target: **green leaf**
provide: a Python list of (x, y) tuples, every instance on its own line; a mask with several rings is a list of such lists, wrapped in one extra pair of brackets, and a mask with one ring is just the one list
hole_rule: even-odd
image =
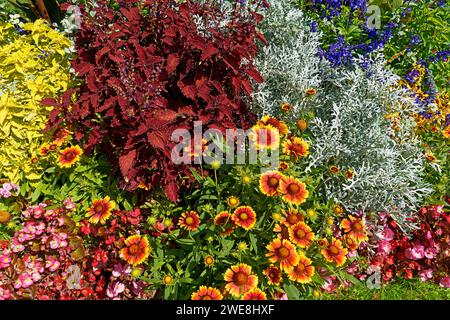
[(299, 291), (295, 285), (291, 284), (285, 284), (284, 287), (284, 289), (286, 293), (288, 296), (289, 300), (299, 300)]
[(257, 254), (258, 250), (257, 245), (257, 240), (254, 234), (250, 233), (249, 236), (251, 248), (253, 249), (256, 254)]

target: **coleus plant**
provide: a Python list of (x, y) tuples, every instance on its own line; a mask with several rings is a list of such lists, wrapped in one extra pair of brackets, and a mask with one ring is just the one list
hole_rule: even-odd
[[(189, 0), (179, 3), (170, 0), (150, 1), (116, 1), (114, 5), (109, 6), (110, 1), (100, 0), (95, 16), (83, 15), (81, 27), (74, 40), (79, 57), (71, 63), (77, 74), (84, 82), (81, 87), (67, 91), (60, 101), (46, 100), (47, 104), (55, 106), (50, 118), (49, 127), (66, 125), (76, 132), (76, 137), (83, 142), (87, 152), (96, 147), (101, 148), (120, 171), (123, 178), (123, 186), (129, 190), (161, 185), (171, 201), (177, 200), (180, 178), (189, 172), (187, 166), (176, 166), (171, 159), (171, 149), (175, 143), (170, 140), (173, 130), (181, 128), (192, 129), (194, 121), (201, 121), (203, 128), (215, 128), (221, 130), (238, 127), (247, 128), (254, 118), (248, 111), (246, 104), (252, 92), (251, 81), (262, 82), (262, 78), (253, 64), (258, 41), (266, 42), (263, 36), (255, 29), (262, 16), (254, 9), (238, 4), (225, 8), (213, 3), (201, 3)], [(78, 97), (73, 104), (73, 96)]]

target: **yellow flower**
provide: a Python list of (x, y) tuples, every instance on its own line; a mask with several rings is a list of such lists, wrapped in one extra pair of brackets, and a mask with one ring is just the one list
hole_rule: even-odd
[(172, 276), (168, 274), (169, 275), (165, 275), (163, 278), (163, 282), (166, 286), (172, 284), (173, 280), (173, 277)]
[(235, 197), (236, 196), (232, 196), (228, 198), (227, 201), (228, 206), (230, 206), (232, 208), (237, 207), (240, 203), (240, 202), (239, 198)]

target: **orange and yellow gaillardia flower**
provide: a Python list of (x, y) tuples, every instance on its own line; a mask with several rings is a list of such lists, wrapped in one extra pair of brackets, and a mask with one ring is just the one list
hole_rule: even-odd
[(225, 288), (232, 296), (237, 297), (257, 287), (258, 283), (258, 277), (252, 273), (252, 267), (243, 263), (239, 263), (241, 264), (234, 265), (227, 269), (224, 275), (224, 279), (227, 283), (225, 286)]
[(227, 211), (223, 211), (221, 212), (215, 216), (214, 220), (214, 224), (217, 226), (224, 228), (222, 229), (224, 230), (220, 231), (220, 235), (225, 237), (226, 236), (230, 235), (233, 231), (235, 229), (236, 225), (231, 217), (231, 213), (230, 215)]
[(245, 230), (249, 230), (254, 227), (254, 226), (256, 222), (256, 214), (254, 210), (250, 207), (248, 206), (239, 206), (234, 212), (231, 217), (235, 224), (245, 229)]
[(129, 237), (124, 241), (125, 245), (120, 252), (121, 258), (125, 260), (128, 263), (134, 266), (138, 265), (142, 263), (147, 259), (151, 252), (151, 248), (147, 239), (148, 238), (138, 235), (134, 235)]
[(96, 224), (100, 222), (101, 224), (105, 224), (110, 217), (115, 206), (114, 201), (111, 201), (109, 196), (104, 197), (106, 198), (100, 199), (94, 199), (90, 208), (88, 208), (88, 212), (86, 216), (92, 224)]
[(334, 175), (339, 173), (340, 171), (340, 169), (335, 165), (333, 165), (329, 167), (329, 171), (331, 174), (335, 174)]
[(321, 250), (322, 255), (324, 256), (327, 262), (335, 262), (338, 267), (343, 265), (345, 263), (348, 250), (342, 246), (342, 244), (340, 240), (336, 239), (333, 237), (331, 243), (332, 244), (327, 244), (327, 246)]
[(298, 222), (298, 223), (290, 227), (289, 230), (290, 241), (296, 244), (301, 248), (307, 248), (311, 245), (313, 240), (314, 240), (314, 233), (313, 233), (311, 228), (303, 222)]
[(289, 271), (288, 276), (290, 280), (298, 282), (303, 284), (308, 283), (310, 283), (315, 272), (315, 269), (310, 259), (305, 256), (304, 254), (300, 254), (298, 264), (292, 268), (293, 269)]
[(289, 227), (294, 225), (299, 222), (304, 221), (304, 215), (297, 210), (292, 208), (287, 209), (289, 210), (282, 210), (282, 217), (281, 222), (287, 226)]
[(341, 227), (343, 228), (345, 233), (347, 233), (352, 237), (359, 242), (363, 242), (368, 240), (368, 238), (366, 228), (364, 221), (360, 218), (349, 215), (348, 218), (343, 219), (341, 223)]
[(194, 211), (188, 211), (184, 213), (183, 213), (179, 219), (178, 221), (178, 225), (183, 228), (189, 231), (193, 231), (197, 230), (200, 224), (200, 219), (198, 213)]
[(60, 146), (62, 144), (63, 144), (70, 134), (70, 133), (71, 132), (64, 128), (60, 128), (56, 130), (53, 135), (54, 140), (54, 144), (55, 143)]
[(288, 127), (285, 122), (282, 121), (270, 116), (267, 115), (262, 118), (262, 119), (258, 121), (258, 125), (262, 126), (266, 126), (269, 125), (279, 130), (279, 134), (284, 135), (288, 133), (289, 131)]
[(345, 173), (345, 177), (349, 180), (352, 180), (353, 179), (355, 174), (353, 170), (352, 169), (348, 169)]
[(263, 173), (260, 178), (260, 190), (264, 195), (269, 196), (276, 196), (280, 194), (279, 190), (280, 184), (282, 179), (284, 179), (284, 175), (276, 171), (268, 171), (264, 173)]
[(296, 161), (299, 157), (306, 157), (309, 153), (309, 145), (306, 141), (301, 138), (297, 137), (290, 137), (292, 138), (286, 140), (283, 144), (283, 151), (286, 155), (293, 156)]
[(281, 181), (279, 190), (283, 194), (282, 199), (286, 202), (293, 204), (299, 205), (306, 201), (309, 195), (309, 193), (304, 183), (294, 178), (286, 178)]
[(286, 103), (283, 103), (280, 107), (281, 110), (285, 113), (287, 113), (291, 111), (292, 109), (292, 105), (289, 105), (291, 104), (284, 102)]
[(82, 149), (78, 146), (73, 146), (65, 149), (61, 151), (58, 160), (58, 165), (62, 168), (68, 168), (72, 166), (74, 164), (79, 161), (80, 158), (83, 153)]
[(354, 251), (354, 250), (358, 249), (359, 245), (359, 244), (356, 239), (351, 236), (348, 234), (343, 237), (343, 240), (346, 246), (350, 251)]
[(270, 125), (257, 125), (253, 126), (249, 135), (249, 139), (254, 143), (257, 149), (275, 149), (279, 148), (280, 140), (280, 134), (278, 130), (274, 127)]
[(191, 295), (191, 300), (221, 300), (223, 299), (223, 295), (221, 293), (218, 289), (212, 287), (200, 286), (200, 288)]
[(450, 125), (446, 127), (442, 132), (443, 136), (448, 139), (450, 138)]
[(289, 240), (289, 226), (288, 226), (284, 223), (278, 223), (274, 225), (273, 232), (277, 233), (277, 238), (280, 239), (284, 239)]
[(293, 268), (297, 264), (299, 260), (299, 256), (295, 249), (294, 245), (289, 241), (285, 239), (281, 240), (277, 238), (270, 243), (266, 246), (268, 252), (265, 257), (268, 257), (269, 262), (274, 263), (280, 263), (280, 270), (287, 272)]
[(274, 266), (269, 266), (268, 268), (263, 271), (264, 275), (267, 277), (269, 286), (270, 285), (278, 285), (280, 284), (282, 280), (282, 276), (281, 271), (278, 267)]
[(258, 288), (255, 288), (245, 293), (243, 297), (242, 296), (242, 300), (267, 300), (267, 296), (266, 295), (263, 291)]

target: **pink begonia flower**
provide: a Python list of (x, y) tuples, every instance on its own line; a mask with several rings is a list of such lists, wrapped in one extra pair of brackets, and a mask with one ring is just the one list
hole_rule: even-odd
[(2, 287), (0, 287), (0, 300), (9, 300), (11, 296), (11, 294), (9, 290)]
[(392, 248), (391, 243), (385, 240), (380, 240), (378, 243), (378, 251), (381, 255), (382, 254), (388, 255), (392, 250)]
[(60, 262), (53, 257), (51, 256), (47, 257), (48, 260), (46, 262), (45, 267), (49, 269), (49, 271), (53, 272), (57, 270), (60, 266)]
[(423, 282), (427, 281), (428, 279), (432, 279), (433, 275), (433, 270), (431, 269), (426, 269), (428, 270), (423, 270), (418, 273), (420, 277)]
[(275, 300), (289, 300), (287, 295), (286, 292), (276, 291), (275, 290), (274, 296)]
[(446, 276), (446, 277), (441, 278), (440, 283), (439, 283), (441, 287), (448, 288), (450, 288), (450, 276)]
[(10, 256), (4, 253), (1, 255), (0, 256), (0, 269), (8, 268), (12, 260)]
[(395, 235), (393, 231), (389, 227), (385, 226), (384, 230), (376, 235), (382, 240), (388, 241), (392, 241), (394, 239), (394, 235)]
[(113, 266), (113, 268), (112, 275), (117, 278), (121, 276), (122, 275), (129, 275), (131, 272), (131, 266), (127, 264), (121, 265), (123, 264), (118, 263)]
[(414, 260), (418, 260), (423, 259), (425, 255), (424, 246), (419, 244), (414, 244), (412, 248), (409, 248), (405, 249), (405, 256), (409, 259)]
[(435, 258), (438, 250), (437, 250), (433, 248), (427, 248), (425, 251), (425, 257), (429, 259), (431, 259)]
[(334, 280), (337, 278), (334, 276), (324, 277), (325, 282), (322, 286), (322, 289), (329, 293), (333, 292), (336, 288), (336, 283), (335, 285)]
[(22, 243), (17, 242), (17, 240), (13, 238), (13, 240), (11, 242), (11, 248), (12, 252), (16, 253), (21, 252), (25, 249), (24, 245), (20, 244)]
[(106, 292), (108, 297), (113, 298), (117, 297), (117, 296), (125, 290), (125, 286), (123, 283), (119, 282), (114, 282), (116, 283), (110, 283), (107, 288), (107, 290)]
[(34, 283), (31, 275), (27, 273), (23, 273), (19, 275), (15, 283), (14, 282), (14, 287), (15, 289), (24, 288), (24, 289), (29, 287), (30, 286)]
[(64, 203), (65, 208), (68, 210), (74, 210), (76, 207), (75, 203), (73, 202), (71, 197), (67, 198), (69, 199), (64, 200), (63, 205)]
[(431, 214), (432, 218), (436, 220), (440, 218), (441, 214), (445, 213), (444, 212), (443, 207), (445, 206), (441, 205), (435, 205), (437, 206), (433, 206), (430, 211), (431, 211)]

